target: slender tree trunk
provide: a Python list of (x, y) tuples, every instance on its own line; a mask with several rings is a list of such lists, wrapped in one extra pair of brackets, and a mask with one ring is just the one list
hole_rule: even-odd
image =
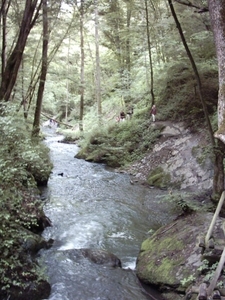
[(148, 6), (148, 2), (149, 1), (145, 0), (145, 4), (146, 20), (147, 39), (148, 47), (149, 60), (150, 66), (150, 79), (151, 77), (150, 86), (150, 91), (152, 99), (151, 107), (155, 102), (154, 89), (154, 84), (153, 67), (152, 59), (151, 46), (151, 41), (150, 37), (149, 22)]
[(95, 0), (95, 36), (96, 62), (96, 93), (97, 107), (98, 119), (99, 123), (101, 123), (102, 113), (101, 94), (101, 87), (100, 68), (100, 63), (99, 44), (99, 31), (98, 33), (99, 26), (98, 7), (98, 0)]
[(218, 138), (225, 144), (225, 67), (224, 69), (225, 63), (225, 1), (215, 1), (209, 0), (208, 3), (210, 17), (212, 29), (213, 31), (216, 48), (218, 64), (219, 76), (219, 82), (218, 105), (218, 130), (215, 135)]
[[(130, 88), (131, 80), (130, 76), (131, 68), (131, 63), (130, 46), (130, 25), (131, 21), (132, 7), (133, 3), (132, 0), (128, 1), (130, 2), (126, 2), (127, 9), (126, 22), (126, 28), (127, 32), (126, 39), (126, 57), (125, 55), (126, 69), (127, 72), (126, 77), (126, 88), (128, 92), (128, 96), (129, 94), (130, 95)], [(131, 97), (129, 95), (127, 101), (129, 102)]]
[(220, 172), (217, 179), (218, 181), (218, 185), (220, 185), (220, 189), (218, 189), (218, 193), (224, 191), (224, 163), (225, 131), (225, 67), (224, 69), (225, 63), (225, 1), (220, 1), (208, 0), (208, 5), (211, 23), (212, 29), (213, 31), (216, 48), (217, 57), (219, 74), (219, 82), (218, 105), (218, 129), (214, 136), (218, 139), (218, 144), (219, 148), (218, 153), (219, 156), (217, 164)]
[(21, 62), (24, 50), (29, 33), (35, 22), (37, 18), (40, 8), (40, 4), (37, 8), (37, 0), (26, 0), (25, 7), (19, 33), (18, 39), (14, 48), (8, 60), (7, 61), (6, 66), (3, 72), (2, 77), (0, 89), (0, 101), (9, 101), (13, 88), (15, 84), (18, 72)]
[(47, 71), (47, 67), (48, 63), (47, 64), (48, 44), (49, 39), (48, 30), (48, 16), (47, 9), (48, 11), (47, 4), (47, 0), (43, 0), (42, 8), (43, 14), (43, 35), (42, 56), (42, 65), (40, 78), (38, 91), (36, 105), (34, 118), (33, 125), (32, 137), (36, 137), (39, 135), (40, 129), (40, 120), (42, 104), (43, 97), (46, 78)]
[(2, 44), (1, 59), (1, 72), (2, 76), (5, 68), (6, 60), (6, 22), (8, 10), (11, 3), (9, 0), (7, 7), (6, 4), (7, 4), (6, 0), (3, 0), (1, 6), (1, 16), (0, 14), (1, 20), (1, 26), (2, 30), (1, 35)]
[(67, 124), (68, 120), (68, 114), (69, 98), (69, 80), (68, 76), (70, 69), (69, 71), (70, 67), (69, 69), (70, 62), (69, 64), (70, 58), (70, 35), (68, 38), (69, 40), (67, 52), (67, 73), (66, 90), (66, 95), (65, 112), (65, 121)]
[(81, 0), (80, 15), (80, 51), (81, 57), (80, 76), (80, 110), (79, 125), (79, 129), (82, 133), (83, 131), (83, 124), (84, 106), (84, 0)]
[(201, 80), (199, 75), (198, 70), (192, 55), (187, 44), (180, 24), (173, 6), (172, 0), (168, 0), (168, 2), (172, 14), (179, 32), (184, 46), (187, 54), (190, 61), (196, 78), (198, 89), (199, 96), (201, 101), (205, 117), (212, 146), (213, 150), (214, 158), (214, 168), (213, 187), (212, 198), (214, 201), (218, 201), (221, 194), (224, 189), (224, 167), (223, 163), (224, 153), (224, 148), (222, 144), (223, 143), (216, 143), (214, 136), (207, 109), (207, 107), (202, 94), (202, 87)]

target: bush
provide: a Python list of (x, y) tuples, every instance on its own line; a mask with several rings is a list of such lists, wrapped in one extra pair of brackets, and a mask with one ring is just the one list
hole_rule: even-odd
[(27, 282), (40, 279), (37, 273), (37, 268), (31, 263), (26, 262), (21, 250), (21, 228), (32, 229), (39, 227), (38, 221), (43, 217), (43, 206), (37, 187), (37, 183), (46, 183), (50, 174), (52, 167), (48, 154), (48, 149), (42, 144), (34, 144), (30, 138), (26, 125), (21, 119), (14, 116), (9, 112), (7, 115), (0, 117), (0, 202), (1, 206), (0, 215), (1, 222), (0, 229), (1, 238), (0, 249), (1, 257), (0, 264), (1, 290), (6, 292), (12, 289), (25, 288)]

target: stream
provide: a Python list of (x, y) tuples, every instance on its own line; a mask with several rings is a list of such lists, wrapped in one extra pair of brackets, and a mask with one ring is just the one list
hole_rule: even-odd
[[(54, 245), (49, 249), (40, 251), (39, 260), (45, 267), (45, 272), (51, 285), (51, 291), (50, 300), (122, 300), (163, 299), (158, 292), (150, 288), (144, 289), (135, 275), (135, 266), (140, 247), (149, 230), (155, 230), (173, 220), (173, 214), (170, 209), (170, 203), (162, 203), (162, 198), (168, 191), (153, 189), (132, 182), (129, 175), (118, 173), (102, 164), (97, 164), (74, 158), (79, 149), (76, 145), (61, 143), (63, 136), (56, 135), (52, 129), (46, 127), (43, 131), (46, 135), (45, 144), (50, 148), (50, 157), (54, 165), (47, 187), (42, 190), (42, 196), (45, 200), (45, 213), (52, 222), (52, 226), (45, 229), (42, 236), (47, 239), (54, 238)], [(107, 250), (117, 256), (122, 261), (122, 268), (116, 268), (94, 263), (81, 255), (79, 251), (73, 250), (82, 248), (101, 249)]]

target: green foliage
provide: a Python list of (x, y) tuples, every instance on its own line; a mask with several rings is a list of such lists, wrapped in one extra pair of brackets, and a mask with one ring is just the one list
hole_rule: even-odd
[[(189, 65), (182, 63), (174, 63), (169, 66), (162, 83), (164, 87), (161, 92), (158, 107), (160, 107), (160, 119), (164, 120), (167, 119), (179, 121), (184, 121), (186, 125), (191, 127), (193, 130), (198, 128), (205, 120), (202, 105), (198, 93), (198, 89), (195, 77)], [(205, 102), (206, 101), (208, 110), (210, 114), (214, 113), (216, 109), (218, 86), (217, 80), (218, 76), (217, 69), (206, 67), (205, 62), (199, 66), (202, 83), (202, 91)]]
[(193, 201), (193, 195), (186, 192), (181, 192), (183, 193), (177, 192), (173, 192), (171, 189), (168, 194), (163, 197), (162, 202), (166, 201), (167, 202), (171, 202), (172, 205), (177, 212), (184, 213), (190, 213), (194, 211), (198, 211), (202, 210), (200, 203)]
[(213, 156), (213, 150), (211, 145), (207, 145), (203, 148), (198, 146), (192, 148), (192, 155), (197, 158), (196, 159), (199, 164), (200, 165), (204, 166), (204, 165), (209, 159), (210, 157), (212, 160)]
[(64, 135), (66, 137), (63, 140), (64, 142), (71, 143), (69, 142), (73, 143), (81, 138), (81, 134), (78, 129), (77, 131), (76, 129), (76, 131), (71, 129), (59, 129), (58, 132), (59, 133)]
[(1, 288), (6, 291), (14, 287), (26, 288), (28, 281), (38, 280), (37, 270), (24, 257), (21, 247), (21, 240), (25, 239), (27, 234), (24, 230), (23, 237), (21, 228), (25, 228), (29, 229), (38, 227), (37, 222), (42, 213), (42, 202), (40, 200), (36, 182), (47, 182), (52, 166), (49, 160), (48, 154), (48, 150), (43, 144), (33, 144), (25, 123), (9, 110), (5, 116), (0, 117), (0, 207), (1, 205), (0, 216), (1, 221), (0, 230), (0, 251), (1, 255), (0, 266)]
[(181, 281), (182, 286), (186, 287), (194, 282), (195, 282), (196, 279), (195, 276), (191, 275), (187, 278), (185, 278), (182, 280)]
[[(203, 277), (204, 282), (210, 282), (213, 278), (215, 274), (215, 272), (218, 266), (219, 262), (217, 262), (213, 264), (210, 265), (209, 261), (206, 259), (205, 258), (202, 262), (202, 264), (198, 269), (199, 272), (204, 275), (204, 279)], [(217, 287), (223, 288), (224, 286), (223, 282), (222, 281), (218, 281), (220, 282), (217, 282)]]
[(161, 188), (165, 188), (170, 186), (171, 185), (170, 180), (170, 174), (165, 172), (162, 168), (163, 167), (157, 167), (157, 168), (152, 170), (148, 176), (147, 181), (149, 185), (155, 186)]
[(115, 121), (107, 126), (101, 128), (97, 127), (84, 136), (84, 139), (80, 143), (84, 157), (87, 157), (87, 159), (99, 162), (104, 162), (111, 166), (123, 166), (141, 158), (147, 150), (150, 150), (152, 146), (158, 137), (160, 132), (159, 130), (156, 130), (149, 126), (149, 121), (145, 121), (142, 115), (142, 118), (134, 118), (128, 121), (117, 123)]

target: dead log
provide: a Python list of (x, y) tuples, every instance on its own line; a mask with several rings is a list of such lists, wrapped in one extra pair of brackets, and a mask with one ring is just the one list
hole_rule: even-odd
[(60, 124), (64, 125), (68, 127), (72, 128), (75, 126), (68, 124), (67, 124), (63, 122), (57, 120), (53, 118), (52, 118), (46, 114), (42, 113), (41, 113), (43, 116), (50, 120), (52, 120), (57, 123)]

